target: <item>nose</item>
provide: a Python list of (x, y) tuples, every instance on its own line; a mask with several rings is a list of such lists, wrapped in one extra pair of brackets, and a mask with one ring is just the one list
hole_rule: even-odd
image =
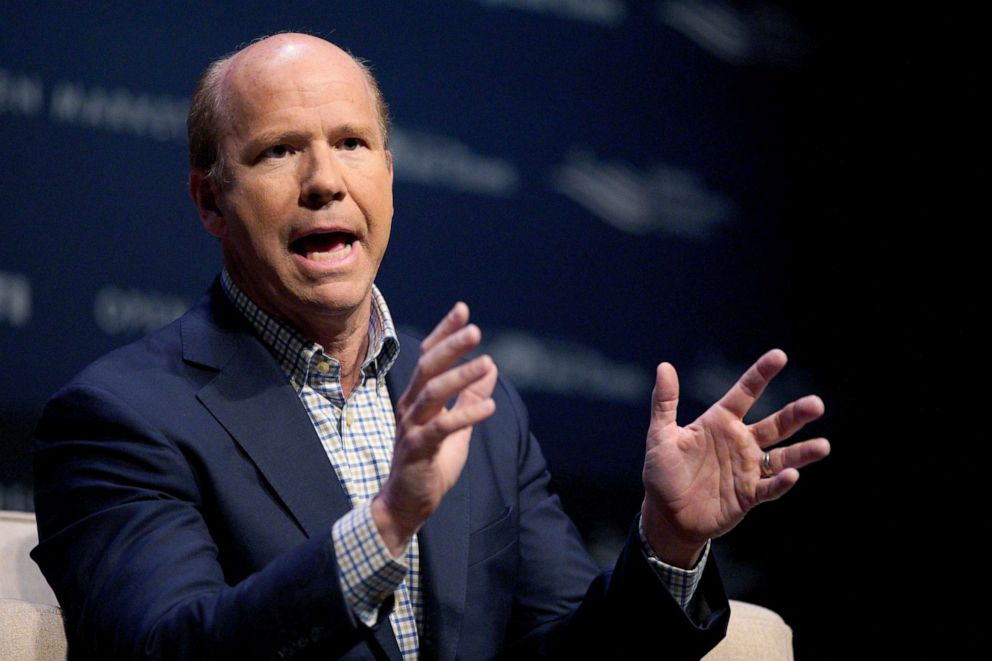
[(340, 165), (335, 159), (331, 149), (326, 145), (316, 143), (307, 153), (301, 164), (303, 171), (301, 175), (300, 205), (314, 209), (322, 208), (333, 201), (339, 201), (344, 198), (346, 189), (344, 178), (340, 169)]

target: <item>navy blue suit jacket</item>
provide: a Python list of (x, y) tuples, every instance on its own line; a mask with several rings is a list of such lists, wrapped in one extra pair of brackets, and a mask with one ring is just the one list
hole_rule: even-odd
[[(341, 595), (330, 525), (349, 509), (349, 502), (319, 442), (306, 411), (273, 357), (215, 285), (199, 304), (177, 322), (94, 363), (55, 396), (44, 411), (35, 445), (36, 501), (40, 542), (33, 554), (63, 606), (71, 658), (284, 658), (400, 658), (383, 607), (378, 626), (368, 628), (353, 616)], [(494, 395), (498, 414), (475, 428), (462, 477), (419, 533), (426, 602), (421, 642), (422, 658), (475, 659), (504, 655), (516, 658), (613, 652), (647, 643), (673, 658), (697, 658), (718, 641), (725, 629), (729, 609), (712, 562), (687, 617), (652, 572), (633, 533), (612, 572), (599, 573), (548, 485), (549, 476), (518, 395), (501, 380)], [(401, 336), (402, 351), (387, 380), (393, 398), (403, 391), (415, 367), (417, 340)]]

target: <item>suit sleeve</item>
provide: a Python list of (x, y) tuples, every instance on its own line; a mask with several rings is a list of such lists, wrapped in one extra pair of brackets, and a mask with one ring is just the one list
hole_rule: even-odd
[(196, 476), (181, 448), (114, 394), (95, 386), (78, 384), (67, 389), (50, 402), (40, 422), (34, 452), (37, 515), (41, 542), (33, 554), (64, 608), (71, 658), (284, 658), (307, 648), (319, 647), (329, 657), (343, 652), (376, 633), (355, 619), (341, 594), (329, 524), (327, 529), (236, 584), (228, 584), (217, 558), (219, 552), (201, 512), (202, 504)]
[(515, 609), (508, 638), (508, 658), (610, 658), (626, 652), (641, 654), (646, 650), (656, 650), (658, 659), (699, 659), (724, 637), (730, 608), (713, 558), (708, 562), (695, 595), (684, 610), (649, 563), (641, 544), (635, 519), (622, 552), (611, 570), (599, 573), (586, 552), (583, 543), (549, 487), (550, 478), (544, 458), (528, 428), (526, 411), (515, 391), (506, 389), (521, 426), (521, 449), (518, 456), (519, 492), (520, 565)]

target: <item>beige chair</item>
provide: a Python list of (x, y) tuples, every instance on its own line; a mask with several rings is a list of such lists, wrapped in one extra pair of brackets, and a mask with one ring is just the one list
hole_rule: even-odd
[(28, 554), (38, 540), (34, 514), (0, 510), (0, 659), (7, 661), (34, 661), (65, 660), (67, 648), (61, 614), (56, 598), (37, 566)]
[[(29, 553), (38, 541), (35, 519), (32, 513), (0, 511), (0, 661), (34, 661), (65, 660), (66, 644), (61, 613), (54, 595)], [(708, 661), (793, 661), (792, 631), (777, 614), (767, 609), (748, 603), (732, 601), (732, 611), (727, 638), (704, 658)]]
[(731, 614), (726, 638), (704, 657), (705, 661), (793, 661), (792, 630), (776, 612), (750, 603), (731, 600)]

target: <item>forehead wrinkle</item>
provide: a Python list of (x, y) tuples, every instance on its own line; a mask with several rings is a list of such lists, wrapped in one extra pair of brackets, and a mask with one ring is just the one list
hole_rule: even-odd
[[(382, 122), (376, 96), (367, 74), (349, 54), (332, 44), (299, 35), (277, 35), (238, 52), (226, 63), (219, 80), (222, 116), (218, 132), (219, 148), (231, 138), (252, 140), (251, 129), (243, 120), (251, 115), (255, 121), (266, 114), (265, 101), (278, 94), (284, 103), (276, 111), (291, 108), (317, 110), (334, 101), (312, 106), (308, 103), (327, 95), (327, 86), (346, 86), (345, 92), (340, 95), (342, 100), (356, 101), (356, 95), (363, 95), (371, 123), (369, 127), (350, 125), (359, 129), (359, 135), (385, 148)], [(263, 89), (263, 94), (252, 93), (259, 88)]]
[[(356, 116), (353, 112), (340, 113), (324, 112), (328, 108), (342, 103), (351, 104), (355, 99), (336, 99), (311, 105), (302, 99), (292, 105), (282, 104), (275, 108), (267, 109), (265, 98), (256, 103), (254, 98), (241, 96), (237, 101), (239, 112), (234, 115), (242, 121), (231, 122), (224, 138), (232, 138), (239, 142), (253, 146), (265, 142), (273, 144), (283, 138), (311, 139), (325, 137), (332, 139), (346, 135), (359, 137), (373, 144), (381, 145), (380, 129), (375, 108), (371, 100), (367, 101), (365, 118)], [(317, 100), (323, 95), (318, 92), (306, 95)]]

